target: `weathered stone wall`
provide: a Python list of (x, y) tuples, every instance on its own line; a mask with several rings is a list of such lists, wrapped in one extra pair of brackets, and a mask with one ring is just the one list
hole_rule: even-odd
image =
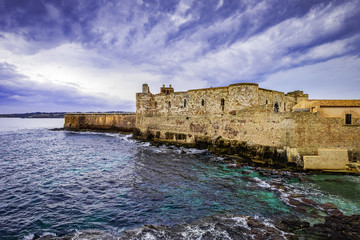
[[(205, 115), (183, 116), (143, 117), (137, 126), (142, 132), (151, 131), (156, 136), (158, 130), (158, 138), (169, 140), (178, 140), (175, 138), (176, 132), (188, 135), (180, 141), (182, 141), (191, 143), (195, 141), (194, 136), (207, 137), (211, 139), (220, 137), (226, 139), (231, 139), (239, 141), (245, 141), (250, 144), (256, 144), (270, 146), (282, 146), (281, 136), (282, 138), (281, 130), (282, 132), (281, 115), (263, 112), (253, 114), (251, 113), (243, 113), (241, 116), (237, 115)], [(174, 133), (174, 139), (170, 139), (165, 135), (168, 133)]]
[[(272, 111), (274, 107), (275, 102), (278, 102), (279, 106), (279, 111), (282, 112), (289, 111), (290, 107), (291, 108), (294, 101), (290, 101), (290, 103), (289, 100), (285, 95), (283, 92), (279, 92), (260, 88), (259, 91), (259, 105), (266, 106), (266, 108), (267, 108)], [(286, 106), (286, 104), (287, 105), (287, 109)], [(288, 102), (287, 104), (286, 103), (287, 102)]]
[(137, 115), (154, 116), (174, 116), (181, 115), (185, 116), (209, 114), (226, 114), (235, 111), (246, 109), (253, 107), (261, 107), (266, 111), (273, 111), (275, 102), (278, 102), (280, 112), (290, 111), (292, 106), (293, 106), (297, 103), (297, 99), (295, 95), (286, 95), (282, 92), (263, 89), (258, 88), (258, 84), (248, 83), (242, 83), (238, 84), (233, 84), (226, 87), (207, 88), (205, 89), (190, 90), (186, 92), (174, 92), (169, 94), (161, 93), (153, 95), (148, 91), (148, 87), (141, 93), (137, 93)]
[(351, 152), (358, 152), (354, 156), (350, 154), (350, 161), (360, 160), (358, 155), (360, 152), (360, 118), (354, 118), (354, 125), (345, 125), (343, 118), (324, 118), (318, 113), (311, 113), (295, 112), (290, 114), (285, 120), (285, 125), (286, 135), (284, 145), (290, 147), (298, 148), (300, 155), (316, 155), (319, 148), (344, 148)]
[(346, 165), (349, 163), (348, 150), (346, 149), (319, 149), (318, 152), (318, 156), (304, 156), (304, 169), (331, 169), (333, 170), (346, 169)]
[[(247, 147), (256, 146), (271, 147), (279, 150), (294, 149), (298, 152), (300, 157), (307, 155), (316, 155), (319, 148), (336, 148), (347, 149), (349, 152), (349, 157), (351, 161), (360, 160), (360, 125), (344, 125), (343, 119), (330, 119), (322, 118), (318, 113), (305, 113), (297, 112), (279, 113), (250, 111), (245, 110), (238, 111), (236, 115), (224, 114), (213, 115), (173, 116), (162, 116), (145, 117), (139, 118), (137, 126), (141, 133), (146, 133), (151, 134), (156, 140), (190, 144), (194, 144), (200, 139), (209, 143), (213, 143), (218, 139), (240, 143), (245, 143)], [(356, 123), (360, 124), (360, 119), (355, 119)]]
[(118, 131), (131, 132), (135, 129), (135, 125), (136, 115), (134, 114), (105, 113), (99, 113), (74, 113), (70, 114), (65, 114), (65, 121), (64, 128), (68, 130), (105, 130)]
[[(291, 112), (292, 108), (299, 102), (309, 97), (300, 90), (285, 94), (281, 92), (258, 88), (258, 84), (234, 84), (227, 87), (201, 89), (184, 92), (176, 92), (168, 94), (162, 93), (154, 95), (149, 92), (137, 93), (137, 113), (136, 122), (137, 134), (143, 138), (175, 143), (195, 145), (204, 144), (231, 149), (227, 153), (237, 154), (270, 159), (281, 159), (285, 158), (290, 162), (295, 162), (301, 166), (303, 155), (316, 155), (319, 148), (342, 149), (349, 151), (349, 161), (355, 161), (360, 160), (360, 119), (355, 116), (351, 125), (344, 125), (344, 118), (322, 118), (320, 113), (302, 112)], [(279, 104), (279, 113), (273, 112), (275, 101)]]

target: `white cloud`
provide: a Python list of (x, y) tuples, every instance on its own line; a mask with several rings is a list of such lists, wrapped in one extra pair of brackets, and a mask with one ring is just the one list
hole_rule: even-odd
[(223, 0), (219, 0), (217, 5), (216, 8), (217, 9), (221, 8), (223, 6), (224, 2)]
[(51, 83), (74, 87), (78, 89), (79, 93), (86, 94), (91, 94), (95, 96), (108, 98), (111, 101), (135, 101), (135, 93), (141, 90), (141, 84), (146, 81), (151, 82), (158, 82), (160, 77), (155, 74), (143, 71), (141, 66), (134, 66), (125, 61), (121, 61), (103, 56), (94, 50), (84, 49), (80, 44), (64, 44), (49, 50), (44, 50), (32, 55), (19, 55), (10, 51), (7, 51), (2, 48), (1, 53), (5, 56), (4, 60), (10, 64), (15, 65), (18, 73), (27, 76), (30, 81), (41, 83)]
[[(216, 79), (216, 84), (221, 85), (236, 81), (254, 81), (259, 75), (279, 69), (283, 67), (290, 66), (302, 60), (310, 60), (315, 61), (330, 57), (336, 57), (340, 54), (349, 50), (346, 44), (354, 39), (340, 41), (319, 46), (315, 46), (312, 50), (304, 54), (294, 57), (288, 57), (284, 59), (284, 56), (291, 56), (288, 49), (302, 47), (310, 44), (317, 39), (322, 38), (334, 33), (346, 24), (344, 16), (354, 14), (355, 10), (351, 4), (345, 4), (338, 8), (334, 8), (330, 5), (322, 9), (314, 9), (301, 18), (292, 18), (278, 24), (259, 34), (247, 39), (240, 40), (229, 46), (225, 46), (209, 53), (196, 59), (181, 63), (183, 78), (192, 77), (199, 79)], [(336, 19), (337, 23), (332, 26), (327, 19)]]
[(341, 58), (333, 59), (328, 61), (306, 66), (291, 69), (279, 72), (268, 76), (265, 81), (260, 83), (260, 87), (288, 92), (296, 90), (304, 90), (304, 92), (309, 93), (309, 98), (314, 99), (358, 99), (360, 95), (360, 58), (356, 57), (343, 57)]
[[(271, 7), (271, 1), (255, 2), (248, 0), (244, 11), (234, 11), (228, 16), (214, 15), (214, 19), (207, 22), (198, 22), (201, 12), (191, 0), (180, 0), (174, 12), (163, 12), (152, 9), (147, 12), (149, 4), (139, 1), (111, 2), (104, 4), (88, 24), (90, 40), (88, 45), (83, 45), (79, 42), (60, 44), (56, 47), (45, 49), (39, 43), (26, 41), (21, 35), (4, 33), (0, 40), (0, 52), (1, 60), (17, 66), (17, 71), (33, 82), (53, 84), (54, 88), (61, 86), (77, 89), (80, 94), (104, 97), (106, 101), (127, 104), (135, 101), (135, 93), (141, 90), (141, 84), (148, 83), (155, 94), (163, 83), (172, 83), (176, 90), (184, 90), (214, 86), (220, 86), (241, 81), (266, 81), (260, 84), (276, 90), (277, 86), (288, 87), (288, 91), (299, 84), (299, 88), (320, 84), (316, 89), (325, 96), (330, 96), (321, 85), (326, 84), (323, 79), (330, 79), (331, 84), (337, 88), (336, 79), (346, 76), (344, 81), (356, 86), (358, 79), (349, 72), (358, 73), (355, 68), (359, 67), (357, 58), (340, 57), (351, 52), (359, 41), (360, 36), (356, 35), (332, 42), (330, 37), (338, 33), (347, 23), (347, 19), (357, 13), (352, 0), (335, 7), (331, 3), (327, 5), (319, 4), (305, 15), (288, 19), (259, 32)], [(51, 5), (46, 5), (48, 12), (48, 18), (58, 22), (63, 17), (59, 11)], [(295, 66), (328, 60), (337, 57), (338, 59), (290, 70)], [(227, 3), (220, 0), (213, 7), (218, 9)], [(331, 67), (333, 75), (327, 75), (326, 67)], [(240, 37), (236, 35), (242, 27), (246, 27)], [(211, 39), (219, 39), (220, 44), (212, 44)], [(79, 23), (74, 29), (78, 29), (80, 37), (81, 28)], [(357, 88), (347, 89), (356, 93)], [(313, 82), (306, 81), (311, 78)]]

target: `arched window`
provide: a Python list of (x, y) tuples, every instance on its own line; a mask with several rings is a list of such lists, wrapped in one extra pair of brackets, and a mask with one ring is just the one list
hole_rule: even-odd
[(225, 100), (223, 97), (221, 100), (221, 107), (222, 111), (224, 111), (225, 101)]
[(187, 102), (185, 98), (184, 101), (184, 107), (186, 107)]
[(206, 100), (202, 99), (201, 104), (203, 107), (205, 105), (205, 101)]

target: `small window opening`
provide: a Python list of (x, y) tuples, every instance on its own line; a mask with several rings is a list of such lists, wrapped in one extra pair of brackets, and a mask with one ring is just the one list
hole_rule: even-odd
[(206, 100), (202, 99), (201, 104), (203, 107), (205, 105), (205, 101)]
[(347, 124), (351, 125), (352, 115), (350, 114), (345, 114), (345, 124)]
[(168, 104), (168, 108), (171, 108), (171, 102), (169, 100)]
[(276, 102), (275, 101), (274, 108), (274, 112), (277, 112), (275, 113), (279, 112), (279, 104)]
[(266, 106), (268, 104), (268, 100), (266, 100)]
[(221, 100), (221, 110), (224, 111), (225, 101), (225, 100), (223, 97)]
[(184, 107), (186, 107), (187, 103), (186, 99), (184, 99)]
[(286, 111), (286, 102), (284, 102), (284, 111)]
[(157, 102), (155, 100), (154, 106), (155, 104), (155, 108), (157, 108)]

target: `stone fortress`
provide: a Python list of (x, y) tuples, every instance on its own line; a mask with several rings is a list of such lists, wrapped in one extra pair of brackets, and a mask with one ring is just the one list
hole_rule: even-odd
[[(106, 121), (106, 116), (99, 117), (87, 115), (69, 114), (65, 116), (65, 129), (108, 129), (114, 128), (121, 129), (124, 125), (128, 129), (134, 128), (134, 137), (159, 142), (195, 147), (205, 147), (216, 152), (232, 155), (237, 155), (267, 164), (295, 165), (308, 169), (325, 169), (335, 171), (340, 171), (359, 168), (360, 154), (360, 100), (309, 100), (308, 94), (298, 91), (286, 93), (260, 88), (256, 83), (239, 83), (223, 87), (219, 87), (191, 90), (184, 92), (175, 92), (172, 86), (167, 87), (163, 86), (158, 94), (153, 94), (147, 84), (143, 84), (142, 92), (136, 94), (136, 115), (124, 115), (116, 117), (107, 117), (111, 120)], [(120, 124), (115, 118), (122, 119)]]

